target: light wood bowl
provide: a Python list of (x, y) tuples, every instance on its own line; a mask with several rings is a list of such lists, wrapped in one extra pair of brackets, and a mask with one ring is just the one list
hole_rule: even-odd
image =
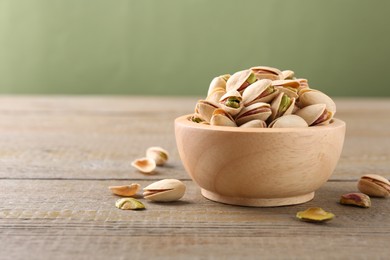
[(346, 126), (343, 121), (334, 118), (330, 125), (305, 128), (246, 128), (213, 126), (194, 123), (188, 120), (189, 114), (176, 118), (175, 123), (175, 133), (178, 150), (183, 164), (187, 172), (196, 183), (200, 186), (202, 195), (211, 200), (228, 204), (263, 207), (288, 205), (304, 203), (312, 199), (316, 190), (327, 181), (333, 172), (339, 159), (343, 146)]

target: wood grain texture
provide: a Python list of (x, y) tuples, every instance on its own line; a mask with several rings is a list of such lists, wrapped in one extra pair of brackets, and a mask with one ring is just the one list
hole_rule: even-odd
[[(340, 160), (330, 181), (320, 188), (313, 200), (303, 205), (273, 208), (254, 208), (224, 205), (210, 201), (201, 196), (199, 188), (190, 180), (179, 159), (174, 138), (173, 121), (178, 116), (192, 112), (197, 98), (145, 97), (29, 97), (1, 96), (0, 104), (0, 259), (146, 259), (150, 258), (179, 259), (263, 258), (326, 259), (330, 258), (347, 259), (387, 259), (390, 252), (388, 245), (390, 228), (390, 199), (372, 199), (372, 208), (366, 209), (343, 206), (337, 202), (341, 194), (356, 191), (356, 181), (362, 174), (375, 173), (390, 178), (390, 99), (336, 99), (338, 110), (336, 116), (347, 123), (345, 143)], [(161, 204), (144, 201), (148, 209), (139, 212), (118, 210), (114, 205), (117, 196), (111, 194), (107, 186), (138, 182), (143, 186), (161, 178), (178, 178), (186, 183), (188, 190), (181, 201), (171, 204)], [(159, 167), (155, 175), (147, 175), (138, 172), (130, 166), (132, 159), (144, 156), (146, 149), (156, 144), (165, 148), (172, 154), (167, 166)], [(295, 219), (296, 212), (312, 206), (320, 206), (336, 214), (336, 219), (324, 225), (319, 225), (301, 222)]]

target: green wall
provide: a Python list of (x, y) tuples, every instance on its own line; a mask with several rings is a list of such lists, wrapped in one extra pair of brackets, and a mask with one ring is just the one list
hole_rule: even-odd
[(37, 93), (79, 94), (205, 95), (209, 83), (214, 76), (232, 72), (256, 65), (265, 65), (294, 70), (298, 76), (308, 78), (311, 87), (320, 89), (333, 96), (390, 96), (390, 87), (388, 83), (390, 64), (390, 1), (327, 0), (260, 0), (256, 1), (204, 0), (127, 0), (0, 0), (0, 93), (14, 93), (33, 94)]

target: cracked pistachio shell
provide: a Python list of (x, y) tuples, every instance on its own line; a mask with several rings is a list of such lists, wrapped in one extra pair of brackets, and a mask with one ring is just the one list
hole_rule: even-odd
[(255, 82), (256, 80), (251, 70), (244, 70), (235, 73), (229, 78), (226, 84), (226, 91), (236, 90), (240, 92), (242, 91), (251, 84)]
[(313, 208), (306, 209), (308, 210), (298, 212), (296, 215), (297, 218), (303, 221), (312, 222), (323, 222), (328, 221), (334, 218), (336, 216), (335, 215), (329, 212), (327, 212), (321, 208), (317, 207), (313, 207)]
[(216, 109), (213, 114), (211, 118), (210, 123), (211, 125), (222, 126), (230, 126), (235, 127), (237, 126), (234, 120), (231, 115), (222, 109)]
[(208, 93), (207, 95), (209, 96), (215, 89), (219, 89), (226, 90), (226, 83), (229, 78), (230, 78), (230, 74), (226, 74), (214, 78), (211, 82), (209, 86)]
[(145, 207), (143, 203), (133, 198), (122, 198), (118, 200), (117, 200), (115, 204), (116, 207), (123, 210), (140, 210), (145, 209)]
[(266, 121), (269, 117), (271, 114), (271, 109), (269, 104), (268, 103), (258, 102), (260, 103), (255, 103), (249, 106), (243, 108), (240, 113), (236, 116), (235, 120), (237, 125), (242, 125), (250, 121), (255, 120), (259, 120)]
[(251, 69), (255, 75), (258, 80), (263, 79), (278, 80), (283, 78), (283, 74), (282, 73), (279, 69), (271, 67), (263, 66), (255, 66), (257, 67), (252, 67)]
[(253, 104), (257, 102), (263, 102), (267, 103), (271, 101), (278, 93), (276, 89), (272, 86), (272, 81), (268, 79), (263, 79), (257, 81), (249, 86), (244, 90), (243, 95), (242, 94), (244, 106), (248, 106)]
[(131, 165), (140, 171), (144, 173), (150, 173), (154, 171), (156, 167), (156, 164), (154, 160), (150, 158), (145, 157), (143, 158), (137, 159), (132, 162)]
[(240, 93), (239, 92), (235, 90), (231, 90), (221, 97), (219, 101), (221, 108), (232, 116), (234, 116), (238, 114), (241, 110), (243, 106), (242, 98)]
[(390, 181), (382, 176), (374, 174), (368, 174), (361, 177), (358, 183), (358, 188), (361, 192), (370, 196), (379, 197), (389, 197), (390, 195)]
[(206, 121), (198, 114), (194, 113), (193, 115), (188, 118), (188, 120), (196, 123), (201, 123)]
[(153, 159), (153, 160), (157, 163), (155, 164), (160, 166), (165, 164), (169, 157), (169, 153), (164, 149), (156, 146), (157, 147), (151, 147), (147, 149), (146, 153), (146, 157)]
[(269, 128), (303, 128), (308, 127), (308, 125), (304, 119), (296, 115), (285, 115), (283, 116), (278, 118), (273, 121), (269, 124)]
[(143, 194), (144, 198), (154, 201), (163, 202), (167, 202), (176, 201), (183, 197), (184, 193), (185, 193), (186, 187), (184, 183), (176, 179), (164, 179), (159, 181), (158, 181), (151, 184), (144, 188), (144, 192)]
[(291, 98), (297, 99), (299, 96), (298, 97), (297, 89), (292, 88), (288, 87), (278, 86), (274, 88), (278, 91), (278, 93), (282, 92), (287, 95)]
[(121, 196), (131, 196), (135, 195), (138, 191), (140, 187), (140, 184), (136, 183), (133, 183), (129, 185), (117, 186), (109, 186), (109, 188), (113, 194)]
[(297, 80), (274, 80), (276, 81), (272, 81), (272, 85), (275, 86), (279, 86), (295, 88), (297, 89), (300, 85), (299, 81)]
[(309, 87), (308, 80), (303, 78), (298, 78), (300, 79), (295, 79), (300, 83), (300, 87), (298, 88), (299, 90), (304, 89), (309, 89)]
[(218, 103), (210, 101), (204, 100), (199, 100), (195, 108), (195, 113), (200, 115), (204, 120), (205, 121), (209, 123), (211, 119), (213, 112), (219, 107)]
[(283, 72), (282, 70), (282, 75), (284, 80), (287, 79), (294, 79), (294, 73), (295, 75), (294, 71), (290, 70), (284, 70)]
[(253, 120), (249, 121), (239, 126), (242, 128), (266, 128), (267, 126), (266, 122), (261, 120)]
[(272, 101), (271, 106), (272, 113), (269, 119), (272, 121), (281, 116), (286, 115), (292, 114), (293, 109), (294, 111), (295, 102), (295, 98), (290, 98), (289, 96), (282, 92), (280, 92), (276, 98)]
[(333, 117), (332, 113), (326, 110), (326, 105), (324, 104), (315, 104), (303, 108), (298, 110), (295, 114), (301, 117), (306, 121), (309, 126), (318, 125), (323, 125), (328, 124)]
[(207, 96), (206, 100), (209, 101), (217, 103), (220, 100), (222, 96), (226, 94), (226, 90), (222, 89), (215, 89)]
[(326, 105), (326, 109), (334, 114), (336, 113), (336, 106), (333, 100), (328, 96), (320, 91), (311, 89), (307, 89), (299, 92), (299, 106), (302, 108), (310, 105), (317, 104), (324, 104)]
[(341, 196), (340, 200), (340, 204), (347, 205), (357, 206), (359, 207), (368, 208), (371, 206), (371, 202), (370, 197), (365, 194), (361, 193), (349, 193)]

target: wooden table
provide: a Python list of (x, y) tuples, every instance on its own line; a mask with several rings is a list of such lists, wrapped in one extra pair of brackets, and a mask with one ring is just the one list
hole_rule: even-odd
[[(356, 181), (362, 174), (375, 173), (390, 178), (390, 99), (335, 99), (338, 106), (337, 117), (347, 122), (347, 132), (344, 149), (338, 165), (332, 177), (316, 194), (314, 200), (302, 205), (271, 208), (256, 208), (233, 206), (216, 203), (203, 198), (198, 187), (190, 180), (180, 161), (174, 141), (173, 120), (180, 115), (192, 112), (196, 98), (147, 97), (113, 97), (1, 96), (0, 104), (0, 259), (171, 259), (176, 258), (215, 259), (232, 258), (238, 259), (281, 258), (310, 259), (316, 258), (353, 258), (388, 259), (390, 251), (390, 199), (372, 199), (372, 208), (366, 209), (344, 206), (338, 203), (339, 197), (344, 193), (356, 191)], [(144, 186), (162, 178), (176, 178), (185, 182), (188, 190), (181, 201), (169, 204), (161, 204), (144, 201), (147, 211), (122, 211), (114, 207), (117, 197), (109, 193), (108, 186), (137, 182)], [(171, 156), (168, 166), (159, 168), (155, 175), (141, 174), (131, 167), (131, 160), (144, 156), (146, 148), (157, 145), (166, 148)], [(312, 206), (319, 206), (337, 215), (333, 221), (324, 224), (311, 224), (298, 221), (295, 217), (296, 212)]]

